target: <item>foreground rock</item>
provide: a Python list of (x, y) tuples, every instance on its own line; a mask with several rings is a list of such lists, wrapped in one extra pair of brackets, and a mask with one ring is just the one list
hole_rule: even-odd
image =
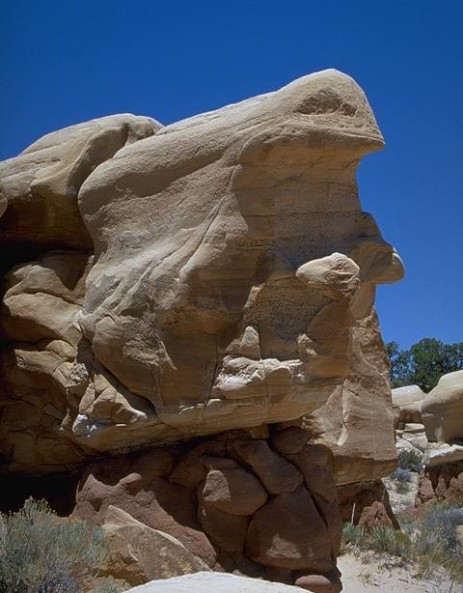
[(170, 579), (153, 581), (142, 586), (129, 589), (126, 593), (216, 593), (220, 590), (220, 593), (300, 593), (302, 588), (275, 583), (271, 583), (266, 581), (228, 574), (218, 573), (201, 573)]
[(176, 538), (164, 532), (150, 528), (116, 507), (109, 506), (103, 525), (104, 536), (109, 552), (104, 564), (98, 571), (99, 575), (112, 577), (122, 592), (126, 589), (155, 579), (168, 578), (201, 571), (208, 570), (207, 565), (188, 551)]
[(340, 590), (336, 561), (342, 529), (335, 485), (376, 481), (394, 468), (396, 458), (387, 359), (374, 308), (375, 285), (397, 281), (404, 272), (395, 250), (383, 238), (373, 218), (361, 210), (355, 174), (361, 157), (383, 147), (383, 140), (363, 92), (350, 77), (331, 70), (301, 78), (277, 91), (167, 126), (145, 117), (112, 116), (50, 134), (1, 166), (2, 197), (0, 203), (6, 269), (0, 327), (3, 345), (1, 388), (1, 471), (36, 475), (86, 466), (78, 490), (75, 514), (101, 525), (111, 505), (117, 507), (148, 527), (172, 536), (209, 567), (265, 576), (323, 592)]
[[(292, 583), (326, 581), (334, 591), (341, 587), (335, 561), (339, 551), (342, 523), (338, 507), (335, 484), (330, 471), (328, 453), (321, 445), (308, 445), (306, 435), (300, 428), (288, 427), (277, 432), (271, 440), (256, 439), (243, 431), (224, 433), (221, 437), (208, 439), (190, 448), (170, 446), (142, 453), (128, 455), (92, 465), (87, 470), (78, 488), (75, 515), (91, 524), (107, 524), (115, 506), (137, 520), (138, 528), (130, 527), (130, 533), (142, 531), (141, 523), (146, 526), (149, 534), (155, 529), (174, 536), (188, 552), (211, 568), (232, 571)], [(125, 535), (122, 544), (123, 550), (128, 549)]]
[[(29, 352), (57, 360), (39, 371), (50, 384), (51, 367), (61, 405), (50, 423), (61, 427), (50, 432), (85, 452), (112, 452), (159, 442), (294, 419), (318, 410), (313, 428), (315, 438), (336, 450), (338, 482), (376, 477), (393, 465), (394, 453), (391, 431), (382, 429), (392, 424), (386, 357), (374, 315), (374, 288), (377, 283), (393, 282), (403, 275), (400, 260), (382, 237), (372, 217), (361, 211), (354, 171), (361, 157), (384, 144), (362, 90), (348, 77), (332, 70), (303, 78), (273, 93), (162, 128), (150, 120), (101, 120), (57, 133), (38, 142), (24, 154), (39, 154), (66, 163), (58, 183), (47, 169), (39, 169), (50, 189), (39, 194), (49, 220), (62, 218), (60, 203), (73, 203), (75, 226), (90, 234), (96, 258), (89, 268), (75, 268), (75, 283), (87, 275), (85, 293), (66, 318), (72, 320), (72, 336), (61, 328), (49, 327), (50, 298), (56, 296), (66, 301), (61, 288), (51, 288), (51, 297), (37, 286), (44, 281), (37, 276), (35, 287), (15, 285), (15, 303), (8, 292), (4, 316), (10, 349), (8, 393), (18, 401), (28, 401), (29, 408), (44, 399), (31, 387), (37, 374)], [(9, 203), (3, 221), (6, 235), (27, 248), (30, 233), (16, 234), (16, 218), (6, 217), (16, 211), (16, 195), (21, 196), (30, 190), (26, 156), (19, 157), (4, 164), (3, 181)], [(54, 449), (49, 441), (36, 444), (32, 453), (24, 441), (20, 443), (15, 418), (6, 418), (6, 442), (15, 440), (6, 456), (10, 467), (48, 471), (64, 462), (48, 459)], [(68, 240), (43, 225), (41, 247), (90, 248), (88, 240)], [(103, 151), (93, 161), (86, 136), (123, 138), (111, 151)], [(17, 198), (24, 221), (28, 216), (36, 222), (34, 202)], [(65, 354), (42, 354), (52, 340), (64, 341)], [(384, 439), (373, 449), (362, 434), (376, 425), (376, 437)], [(78, 182), (68, 177), (80, 163), (89, 161)], [(349, 477), (349, 462), (355, 456), (358, 475)], [(78, 462), (78, 455), (66, 450), (66, 463)], [(23, 331), (19, 348), (19, 334), (11, 329), (19, 325), (35, 331)], [(19, 301), (28, 300), (27, 317)], [(117, 150), (127, 138), (136, 142)], [(339, 446), (341, 425), (347, 432)], [(76, 214), (76, 194), (82, 219)], [(34, 435), (34, 426), (28, 426), (26, 434)]]

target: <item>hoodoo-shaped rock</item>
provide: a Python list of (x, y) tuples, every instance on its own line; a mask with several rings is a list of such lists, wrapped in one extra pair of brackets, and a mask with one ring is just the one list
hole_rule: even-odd
[[(362, 89), (346, 75), (330, 70), (300, 78), (279, 90), (164, 127), (153, 119), (126, 115), (103, 118), (47, 135), (18, 156), (0, 165), (0, 244), (6, 252), (0, 328), (3, 345), (0, 405), (1, 471), (41, 474), (87, 465), (78, 488), (75, 514), (101, 525), (111, 504), (151, 528), (169, 534), (210, 567), (276, 578), (321, 591), (339, 591), (340, 583), (335, 561), (340, 541), (341, 523), (335, 485), (378, 479), (392, 469), (396, 458), (387, 358), (374, 310), (375, 285), (397, 281), (404, 272), (394, 248), (385, 242), (372, 216), (361, 210), (355, 174), (361, 157), (383, 147), (382, 137)], [(121, 456), (89, 467), (88, 461), (108, 454)]]
[[(80, 336), (69, 344), (77, 351), (68, 370), (65, 389), (67, 411), (61, 427), (65, 439), (91, 451), (114, 451), (142, 445), (298, 418), (321, 408), (348, 381), (334, 405), (350, 409), (349, 393), (381, 386), (387, 371), (379, 335), (365, 353), (365, 329), (377, 331), (373, 310), (374, 284), (397, 280), (403, 272), (399, 258), (383, 239), (371, 216), (361, 212), (354, 172), (361, 156), (382, 147), (383, 141), (363, 92), (349, 77), (332, 70), (299, 79), (280, 90), (160, 129), (148, 119), (137, 136), (152, 135), (99, 158), (99, 163), (77, 192), (81, 217), (92, 238), (96, 257), (87, 278), (83, 305), (73, 316), (73, 327)], [(390, 404), (386, 395), (368, 401), (369, 410), (352, 408), (350, 415), (389, 420)], [(27, 151), (58, 150), (51, 135)], [(26, 156), (7, 162), (7, 183)], [(76, 154), (74, 130), (62, 149), (63, 154)], [(382, 443), (383, 456), (394, 459), (389, 447)], [(334, 427), (331, 437), (343, 440)], [(56, 208), (50, 197), (46, 207)]]

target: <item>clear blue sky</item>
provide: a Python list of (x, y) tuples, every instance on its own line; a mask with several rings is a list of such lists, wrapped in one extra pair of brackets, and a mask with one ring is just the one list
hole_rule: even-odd
[(364, 160), (358, 175), (363, 208), (375, 215), (387, 240), (394, 244), (404, 259), (408, 275), (402, 283), (379, 288), (377, 301), (384, 338), (398, 341), (404, 348), (424, 337), (435, 337), (450, 343), (463, 341), (463, 204), (462, 196), (463, 134), (463, 2), (459, 0), (386, 0), (326, 0), (225, 2), (133, 0), (64, 0), (3, 0), (0, 21), (0, 92), (1, 159), (13, 156), (43, 134), (65, 126), (112, 113), (125, 112), (148, 115), (167, 123), (277, 88), (302, 75), (332, 66), (353, 76), (366, 91), (387, 142), (387, 149)]

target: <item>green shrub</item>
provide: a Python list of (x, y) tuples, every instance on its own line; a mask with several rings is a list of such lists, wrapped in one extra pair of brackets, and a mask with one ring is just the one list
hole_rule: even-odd
[(394, 528), (382, 525), (374, 527), (368, 535), (368, 547), (377, 552), (389, 554), (406, 560), (410, 558), (412, 551), (412, 542), (408, 534)]
[(414, 521), (410, 519), (403, 521), (402, 531), (385, 526), (376, 526), (368, 532), (350, 523), (345, 524), (343, 531), (343, 548), (352, 550), (355, 554), (369, 550), (399, 558), (404, 562), (413, 564), (421, 576), (428, 578), (436, 574), (443, 569), (453, 582), (463, 583), (463, 543), (458, 539), (456, 527), (463, 524), (463, 508), (447, 502), (432, 505), (424, 516)]
[(415, 546), (421, 572), (426, 576), (433, 572), (436, 565), (443, 566), (456, 581), (463, 582), (463, 547), (457, 536), (456, 527), (463, 524), (463, 509), (447, 503), (437, 503), (431, 507), (422, 522), (421, 527), (416, 539)]
[(371, 550), (379, 553), (383, 553), (398, 557), (407, 560), (410, 556), (412, 552), (412, 541), (408, 534), (387, 526), (379, 525), (367, 531), (350, 523), (345, 523), (343, 530), (343, 542), (345, 547), (351, 548), (354, 553), (358, 553), (362, 551)]
[(419, 472), (421, 470), (423, 463), (423, 454), (416, 449), (401, 449), (398, 453), (398, 462), (399, 468), (415, 472)]
[(399, 467), (395, 470), (391, 476), (391, 480), (392, 479), (398, 482), (404, 483), (411, 482), (412, 478), (412, 474), (410, 470)]
[(101, 528), (92, 530), (82, 521), (59, 519), (48, 506), (45, 501), (36, 501), (29, 497), (20, 511), (6, 515), (0, 513), (0, 593), (82, 593), (85, 580), (104, 555), (105, 551)]
[(397, 493), (401, 494), (405, 494), (409, 492), (411, 488), (411, 487), (410, 483), (406, 482), (397, 482), (395, 485), (395, 486)]

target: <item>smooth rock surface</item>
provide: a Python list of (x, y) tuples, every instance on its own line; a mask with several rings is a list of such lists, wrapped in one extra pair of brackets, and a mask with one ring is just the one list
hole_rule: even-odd
[[(93, 238), (98, 261), (91, 271), (86, 299), (79, 322), (84, 337), (91, 343), (94, 358), (130, 392), (145, 399), (152, 407), (151, 414), (144, 409), (127, 423), (141, 426), (157, 441), (295, 418), (320, 407), (344, 380), (356, 355), (351, 345), (355, 329), (371, 314), (373, 285), (393, 281), (402, 276), (401, 262), (380, 234), (372, 218), (360, 212), (354, 170), (360, 156), (381, 147), (383, 142), (364, 95), (351, 79), (332, 70), (305, 77), (278, 91), (165, 127), (153, 137), (118, 152), (110, 162), (98, 168), (79, 193), (80, 212)], [(91, 407), (80, 406), (79, 425), (72, 430), (77, 439), (103, 451), (117, 446), (109, 422), (101, 426)], [(138, 433), (127, 430), (127, 441)]]
[(434, 442), (449, 443), (452, 439), (463, 439), (463, 370), (450, 373), (441, 377), (437, 385), (426, 397), (422, 404), (422, 415), (427, 437), (429, 441)]
[(31, 145), (18, 156), (0, 163), (1, 194), (4, 204), (4, 214), (0, 221), (0, 245), (3, 251), (6, 247), (28, 246), (34, 249), (80, 248), (92, 248), (92, 242), (79, 214), (77, 198), (81, 185), (98, 165), (113, 157), (120, 148), (152, 135), (163, 126), (151, 118), (123, 114), (110, 116), (75, 125), (46, 135)]
[(228, 514), (241, 516), (242, 515), (251, 515), (267, 501), (268, 495), (258, 480), (251, 474), (238, 466), (235, 468), (219, 470), (210, 470), (207, 475), (201, 494), (202, 501), (209, 506)]
[(293, 570), (304, 570), (324, 573), (334, 569), (334, 561), (331, 557), (331, 543), (328, 530), (322, 518), (319, 514), (312, 498), (306, 490), (300, 487), (293, 492), (289, 493), (285, 492), (279, 495), (269, 502), (254, 515), (249, 526), (246, 543), (246, 552), (250, 559), (259, 564)]
[[(316, 440), (333, 448), (337, 483), (377, 477), (390, 470), (395, 454), (389, 429), (392, 419), (386, 357), (374, 311), (375, 284), (397, 281), (404, 272), (399, 257), (384, 239), (372, 217), (361, 210), (355, 174), (361, 157), (382, 147), (384, 143), (364, 94), (351, 78), (332, 69), (298, 79), (282, 89), (164, 127), (151, 119), (116, 115), (76, 126), (45, 136), (21, 155), (4, 163), (1, 176), (9, 204), (2, 219), (7, 238), (30, 252), (30, 221), (46, 220), (34, 242), (33, 254), (52, 248), (86, 250), (81, 256), (96, 256), (74, 281), (85, 289), (78, 302), (69, 302), (65, 291), (41, 294), (40, 282), (31, 288), (23, 282), (14, 295), (7, 292), (7, 311), (4, 324), (10, 353), (6, 363), (10, 377), (3, 397), (9, 409), (5, 431), (5, 469), (42, 472), (79, 463), (85, 456), (136, 449), (142, 446), (300, 418), (304, 413)], [(39, 344), (43, 382), (58, 382), (52, 403), (31, 378), (15, 378), (36, 363), (23, 364), (23, 350), (37, 350), (37, 336), (47, 340), (56, 335), (64, 344), (59, 353), (42, 354), (48, 343)], [(58, 409), (47, 433), (32, 446), (41, 421), (40, 400)], [(17, 402), (34, 409), (35, 419), (25, 431), (18, 430)], [(56, 320), (46, 314), (51, 305), (61, 312)], [(17, 216), (24, 222), (23, 233), (17, 232)], [(373, 444), (367, 435), (373, 428), (377, 438)]]
[(410, 385), (392, 389), (392, 401), (394, 414), (395, 426), (397, 428), (403, 428), (404, 423), (422, 423), (421, 404), (425, 397), (425, 394), (418, 385)]
[(237, 593), (300, 593), (301, 588), (262, 580), (222, 573), (204, 573), (200, 572), (195, 574), (169, 579), (153, 581), (142, 586), (129, 589), (126, 593)]

